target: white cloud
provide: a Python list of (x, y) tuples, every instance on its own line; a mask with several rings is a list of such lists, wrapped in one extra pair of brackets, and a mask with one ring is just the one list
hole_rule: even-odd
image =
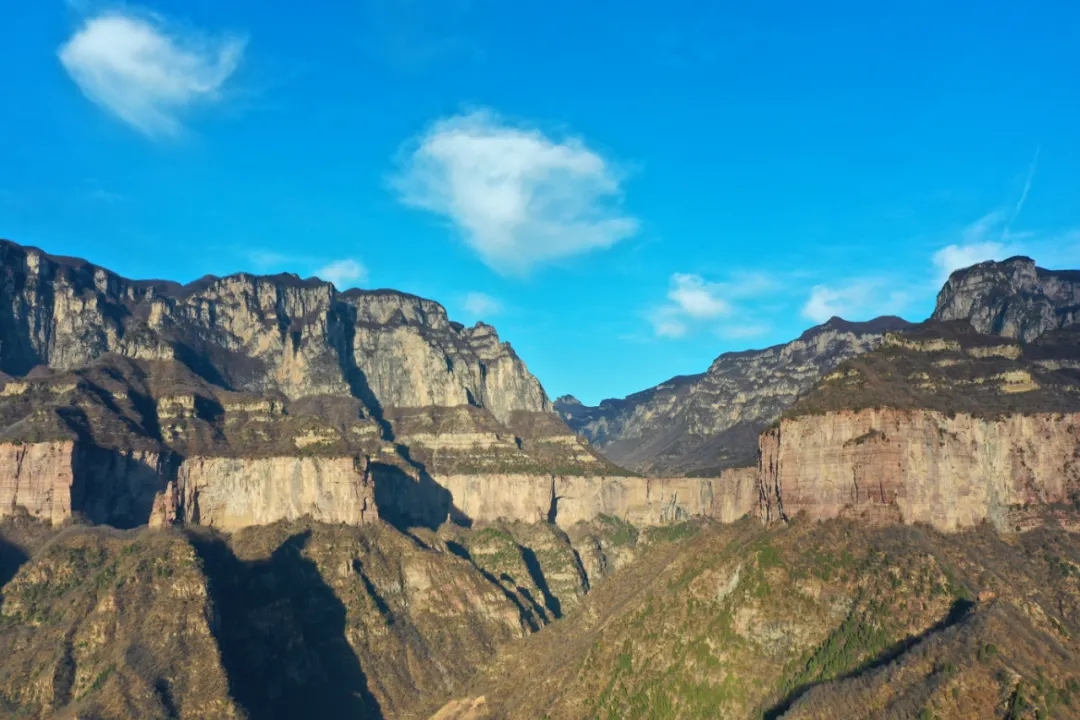
[(671, 307), (663, 307), (655, 310), (649, 314), (649, 320), (657, 337), (675, 339), (683, 337), (687, 334), (689, 329), (686, 323), (678, 317), (678, 310)]
[(993, 211), (967, 226), (961, 233), (960, 242), (947, 245), (936, 251), (932, 257), (932, 262), (936, 272), (935, 282), (939, 285), (945, 282), (954, 271), (988, 260), (1000, 260), (1020, 252), (1018, 242), (1031, 237), (1031, 233), (1013, 233), (1006, 226), (1006, 214), (1002, 211)]
[(463, 306), (467, 314), (473, 317), (491, 317), (501, 313), (503, 306), (501, 301), (489, 295), (479, 292), (471, 292), (466, 295)]
[(712, 283), (706, 283), (699, 275), (675, 273), (671, 279), (671, 287), (668, 293), (668, 298), (685, 314), (694, 318), (710, 318), (729, 313), (731, 309), (729, 304), (718, 296), (722, 286)]
[(593, 250), (607, 248), (637, 233), (638, 222), (620, 211), (621, 186), (619, 176), (609, 162), (575, 138), (557, 142), (536, 130), (509, 125), (487, 110), (442, 119), (421, 136), (405, 159), (394, 184), (404, 203), (447, 217), (456, 225), (466, 241), (490, 267), (503, 274), (523, 274), (536, 265)]
[(835, 316), (850, 320), (862, 320), (900, 312), (911, 300), (906, 290), (890, 289), (888, 281), (863, 279), (851, 281), (839, 286), (816, 285), (812, 288), (809, 298), (802, 309), (802, 316), (818, 323), (824, 322)]
[(111, 11), (87, 20), (58, 51), (60, 61), (86, 97), (145, 134), (151, 136), (174, 135), (182, 129), (180, 115), (191, 107), (216, 101), (224, 84), (237, 68), (243, 55), (245, 40), (234, 35), (213, 39), (199, 31), (167, 26), (161, 18)]
[(330, 263), (318, 269), (315, 274), (322, 279), (333, 283), (337, 288), (342, 289), (353, 287), (358, 283), (364, 281), (367, 276), (367, 269), (355, 259), (341, 259)]
[[(667, 303), (653, 308), (646, 316), (656, 336), (668, 338), (682, 338), (691, 331), (719, 318), (730, 316), (735, 310), (729, 299), (744, 299), (761, 296), (774, 290), (777, 284), (771, 277), (762, 273), (735, 273), (725, 282), (711, 282), (696, 274), (684, 273), (675, 273), (671, 276), (667, 296)], [(749, 337), (762, 334), (767, 328), (748, 325), (726, 325), (715, 328), (718, 335), (732, 339)]]
[(1002, 260), (1010, 254), (1006, 246), (998, 242), (986, 242), (965, 245), (951, 244), (937, 251), (933, 256), (933, 264), (937, 270), (939, 282), (944, 282), (956, 270), (989, 260)]

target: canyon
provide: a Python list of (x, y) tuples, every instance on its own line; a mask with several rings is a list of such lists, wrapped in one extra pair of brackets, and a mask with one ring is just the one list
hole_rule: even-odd
[(126, 280), (92, 264), (0, 242), (0, 716), (285, 719), (304, 716), (414, 719), (764, 717), (968, 717), (974, 707), (982, 716), (1067, 717), (1080, 692), (1076, 647), (1080, 567), (1074, 539), (1080, 502), (1080, 336), (1071, 321), (1070, 273), (1045, 271), (1023, 258), (958, 271), (942, 291), (934, 317), (918, 325), (888, 317), (861, 324), (833, 319), (788, 344), (718, 357), (709, 371), (590, 409), (566, 397), (551, 404), (541, 384), (491, 326), (454, 324), (438, 303), (388, 290), (343, 292), (312, 277), (239, 275), (188, 284)]

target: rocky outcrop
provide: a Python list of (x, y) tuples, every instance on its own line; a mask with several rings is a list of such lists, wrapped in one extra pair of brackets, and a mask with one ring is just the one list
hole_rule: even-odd
[(617, 400), (605, 400), (597, 407), (587, 407), (568, 395), (555, 403), (556, 410), (571, 427), (581, 433), (612, 462), (646, 474), (714, 474), (724, 468), (755, 464), (758, 434), (826, 374), (843, 361), (879, 347), (885, 332), (908, 326), (901, 318), (884, 317), (865, 323), (850, 323), (838, 318), (811, 329), (792, 342), (764, 349), (720, 355), (705, 374), (677, 377), (654, 388)]
[(792, 517), (804, 512), (812, 519), (864, 514), (912, 523), (925, 523), (947, 532), (989, 521), (1000, 529), (1008, 528), (1009, 511), (1017, 505), (1067, 503), (1080, 488), (1080, 414), (1015, 415), (994, 419), (916, 410), (870, 409), (857, 412), (837, 412), (785, 420), (761, 438), (761, 516), (767, 520)]
[(954, 272), (940, 292), (932, 318), (940, 321), (967, 320), (979, 332), (1027, 341), (1032, 341), (1047, 332), (1080, 322), (1080, 271), (1052, 271), (1037, 267), (1033, 259), (1019, 256), (1000, 262), (986, 262)]
[(14, 514), (17, 508), (23, 508), (33, 516), (45, 519), (55, 523), (64, 521), (71, 516), (71, 493), (73, 484), (75, 444), (71, 442), (47, 443), (18, 445), (6, 444), (0, 445), (0, 517)]
[(184, 462), (179, 471), (175, 488), (180, 504), (175, 516), (187, 522), (217, 527), (228, 530), (308, 517), (320, 522), (359, 525), (377, 520), (373, 484), (364, 458), (347, 458), (278, 457), (255, 459), (217, 458), (192, 458)]
[(988, 521), (1001, 529), (1010, 526), (1010, 513), (1018, 506), (1072, 502), (1080, 488), (1080, 379), (1073, 370), (1054, 364), (1075, 354), (1076, 345), (1055, 331), (1028, 346), (979, 334), (967, 323), (930, 321), (901, 334), (889, 334), (880, 349), (839, 366), (806, 395), (760, 441), (760, 514), (765, 521), (793, 517), (802, 512), (818, 520), (851, 513), (894, 521), (927, 523), (941, 530), (955, 530)]
[(78, 513), (95, 522), (122, 527), (183, 523), (206, 525), (228, 530), (308, 517), (322, 522), (361, 525), (381, 517), (396, 524), (435, 527), (448, 520), (470, 523), (503, 521), (552, 522), (565, 528), (606, 514), (640, 527), (669, 524), (705, 514), (729, 523), (752, 511), (758, 498), (754, 469), (727, 470), (718, 478), (651, 478), (627, 476), (556, 475), (536, 473), (471, 473), (430, 475), (385, 452), (369, 455), (278, 455), (245, 457), (179, 456), (146, 451), (112, 450), (68, 440), (23, 444), (0, 444), (0, 477), (10, 478), (0, 483), (0, 517), (24, 510), (33, 516), (61, 524)]
[(375, 408), (472, 405), (484, 407), (504, 423), (514, 411), (548, 412), (551, 407), (540, 384), (506, 343), (500, 342), (493, 328), (482, 324), (470, 329), (449, 320), (441, 304), (389, 290), (339, 292), (329, 283), (286, 274), (266, 277), (242, 274), (221, 278), (207, 277), (185, 286), (163, 281), (131, 281), (82, 260), (51, 256), (37, 249), (0, 240), (0, 371), (20, 376), (40, 365), (59, 370), (81, 369), (107, 353), (143, 360), (178, 359), (210, 382), (230, 389), (262, 394), (277, 391), (290, 398), (318, 395), (357, 395)]

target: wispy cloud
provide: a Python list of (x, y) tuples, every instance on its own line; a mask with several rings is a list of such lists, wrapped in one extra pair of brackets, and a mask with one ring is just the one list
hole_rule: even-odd
[(182, 129), (181, 116), (195, 106), (212, 103), (220, 99), (222, 87), (241, 63), (246, 41), (235, 34), (214, 38), (201, 31), (169, 23), (156, 15), (114, 10), (89, 18), (57, 52), (61, 63), (86, 97), (146, 135), (153, 137), (175, 135)]
[(657, 337), (673, 339), (684, 337), (688, 333), (689, 329), (687, 321), (679, 315), (678, 309), (670, 306), (665, 306), (651, 310), (647, 317), (653, 328), (654, 333)]
[(324, 280), (331, 282), (339, 289), (353, 287), (367, 279), (367, 269), (355, 259), (347, 258), (331, 262), (316, 270), (315, 275)]
[(238, 248), (234, 249), (258, 272), (267, 272), (280, 269), (287, 266), (302, 263), (307, 264), (311, 260), (280, 252), (259, 249)]
[(1019, 217), (1027, 200), (1036, 172), (1041, 152), (1041, 146), (1038, 146), (1028, 170), (1022, 192), (1005, 228), (1008, 233), (1009, 228)]
[(463, 304), (463, 308), (466, 314), (471, 317), (480, 319), (493, 317), (499, 314), (503, 311), (503, 303), (498, 299), (481, 292), (469, 292), (465, 297)]
[[(941, 248), (934, 253), (931, 260), (935, 271), (933, 282), (939, 285), (945, 282), (953, 271), (989, 260), (1002, 260), (1009, 256), (1022, 253), (1024, 240), (1030, 240), (1034, 237), (1033, 233), (1016, 233), (1009, 230), (1007, 224), (1008, 217), (1005, 211), (998, 210), (989, 213), (967, 226), (961, 231), (959, 242), (949, 244)], [(1013, 214), (1014, 218), (1022, 206), (1022, 200)]]
[[(651, 309), (646, 316), (652, 327), (655, 336), (665, 338), (682, 338), (694, 330), (713, 325), (716, 334), (729, 339), (745, 338), (763, 334), (768, 331), (768, 327), (761, 323), (745, 322), (747, 311), (736, 312), (734, 302), (767, 295), (776, 289), (777, 283), (772, 277), (763, 273), (733, 273), (727, 280), (720, 282), (710, 281), (697, 274), (675, 273), (670, 278), (666, 302)], [(743, 322), (715, 324), (720, 319), (730, 317), (737, 314)]]
[(819, 324), (836, 316), (849, 320), (864, 320), (882, 315), (897, 314), (912, 300), (906, 289), (898, 288), (891, 282), (885, 279), (855, 279), (832, 285), (817, 285), (812, 288), (808, 299), (802, 309), (802, 316)]
[(676, 309), (691, 318), (705, 319), (727, 314), (731, 311), (730, 305), (720, 296), (721, 286), (715, 283), (708, 283), (698, 275), (675, 273), (671, 279), (671, 287), (668, 293), (668, 299), (673, 302)]
[(611, 246), (637, 233), (638, 222), (621, 211), (621, 179), (610, 162), (575, 138), (556, 140), (535, 129), (510, 124), (488, 111), (479, 111), (440, 120), (424, 133), (402, 159), (402, 166), (393, 183), (405, 203), (449, 218), (486, 265), (503, 274), (523, 274), (539, 264)]

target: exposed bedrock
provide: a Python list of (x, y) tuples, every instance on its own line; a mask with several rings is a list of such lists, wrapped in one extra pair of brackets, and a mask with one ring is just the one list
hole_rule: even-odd
[(761, 436), (760, 489), (760, 514), (765, 521), (804, 513), (815, 520), (864, 513), (907, 523), (927, 523), (941, 530), (951, 531), (988, 521), (1001, 528), (1007, 527), (1010, 507), (1067, 502), (1080, 487), (1080, 414), (1054, 413), (1020, 414), (987, 418), (925, 410), (866, 409), (787, 419)]

